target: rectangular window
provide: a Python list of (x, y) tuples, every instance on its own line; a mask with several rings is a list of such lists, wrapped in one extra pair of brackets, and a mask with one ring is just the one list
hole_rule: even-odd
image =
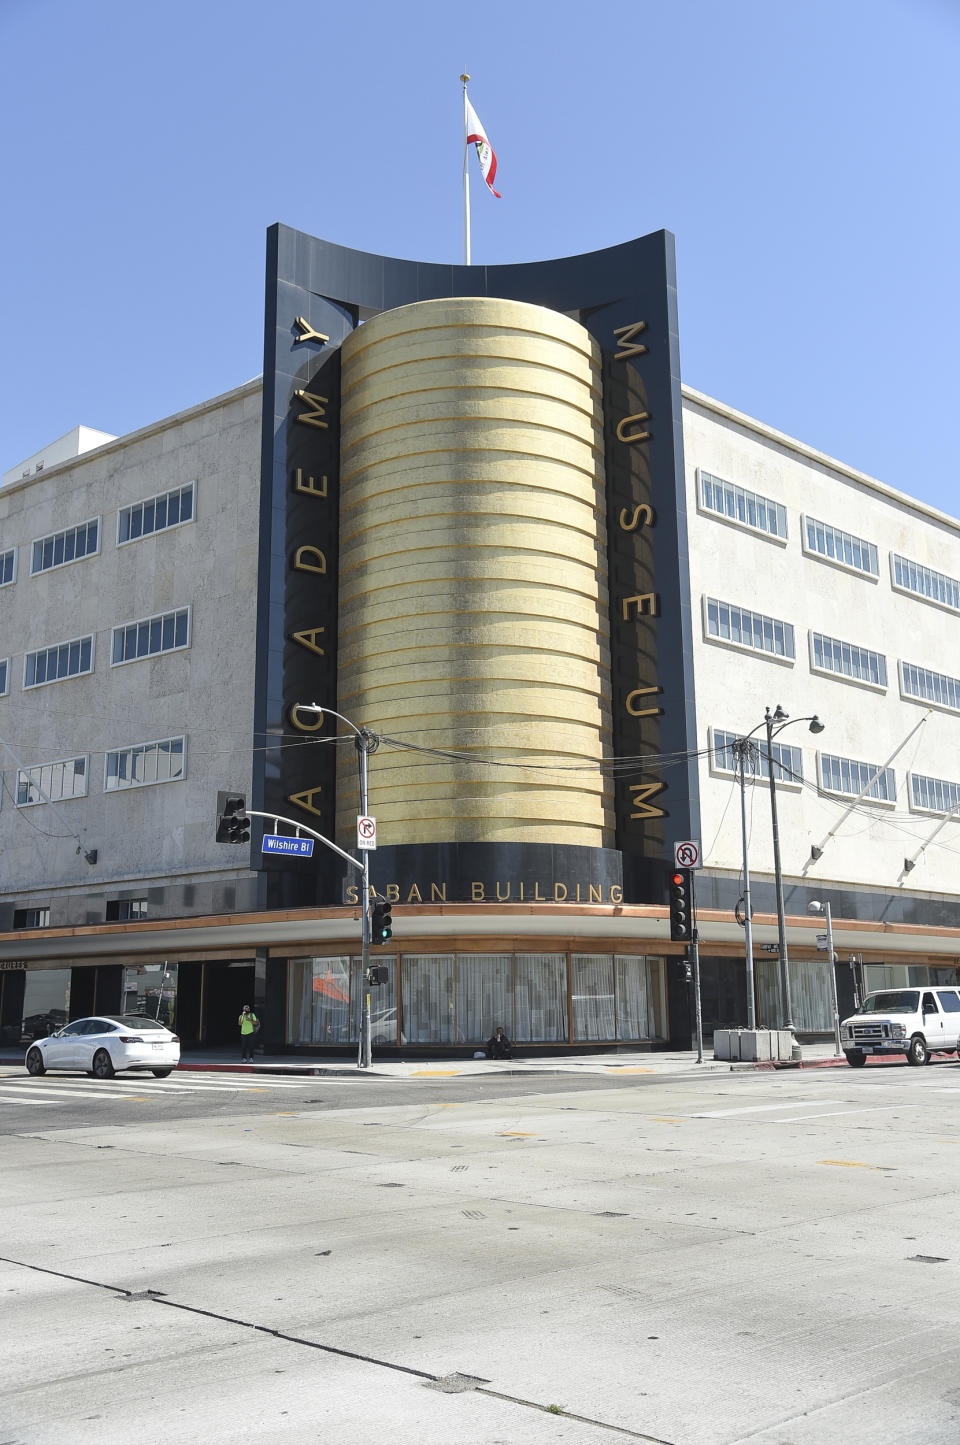
[(960, 610), (960, 581), (914, 562), (898, 554), (891, 554), (891, 578), (893, 587), (956, 612)]
[(118, 511), (117, 534), (117, 544), (121, 545), (162, 530), (168, 530), (193, 520), (194, 514), (194, 492), (195, 482), (191, 482), (183, 486), (134, 504)]
[[(771, 755), (775, 782), (801, 783), (803, 779), (802, 750), (797, 746), (772, 742)], [(714, 728), (712, 732), (712, 754), (714, 770), (732, 773), (740, 771), (733, 744), (742, 735)], [(765, 738), (764, 740), (752, 740), (746, 756), (746, 775), (766, 780), (768, 776), (768, 758)]]
[[(13, 929), (39, 928), (48, 927), (50, 923), (50, 911), (49, 907), (14, 909), (13, 918)], [(55, 1021), (55, 1026), (65, 1023), (67, 1018), (66, 1012), (64, 1012), (61, 1020)]]
[(911, 773), (909, 777), (910, 805), (912, 809), (944, 814), (960, 807), (960, 783), (939, 779), (933, 777)]
[(80, 525), (34, 541), (32, 545), (32, 556), (31, 573), (35, 575), (97, 553), (99, 549), (100, 519), (95, 518)]
[(811, 632), (811, 667), (817, 670), (836, 674), (880, 687), (887, 687), (886, 659), (883, 655), (837, 639)]
[(184, 608), (177, 611), (158, 615), (114, 628), (112, 636), (112, 653), (111, 666), (173, 650), (178, 650), (189, 646), (189, 628), (190, 608)]
[(9, 664), (8, 660), (4, 659), (0, 661), (0, 696), (6, 696), (9, 690)]
[(185, 776), (185, 736), (180, 736), (108, 751), (105, 757), (104, 789), (108, 791), (178, 780)]
[(820, 784), (823, 791), (854, 797), (861, 796), (884, 802), (896, 802), (896, 790), (894, 770), (846, 758), (824, 754), (820, 754)]
[(92, 635), (60, 644), (25, 655), (23, 685), (25, 689), (93, 672), (94, 640)]
[(15, 581), (16, 564), (16, 547), (0, 552), (0, 586), (9, 585)]
[(148, 909), (147, 899), (108, 900), (106, 907), (105, 921), (128, 921), (140, 919), (147, 917)]
[(699, 469), (701, 503), (703, 509), (745, 528), (783, 539), (787, 539), (787, 519), (785, 507), (772, 500)]
[(960, 711), (960, 679), (939, 673), (902, 661), (900, 665), (902, 695), (906, 698), (911, 698), (933, 704), (939, 707), (953, 711)]
[(795, 658), (794, 630), (791, 624), (712, 598), (705, 598), (704, 618), (706, 635), (734, 645), (791, 659)]
[(878, 551), (874, 544), (806, 515), (803, 520), (803, 549), (806, 553), (821, 556), (857, 572), (874, 576), (879, 576)]
[(87, 756), (83, 756), (18, 770), (15, 803), (20, 807), (86, 796), (88, 791)]

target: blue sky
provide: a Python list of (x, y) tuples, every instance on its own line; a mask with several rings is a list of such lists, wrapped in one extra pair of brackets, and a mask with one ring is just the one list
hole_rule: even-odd
[(264, 231), (276, 219), (344, 245), (430, 261), (461, 259), (461, 69), (471, 72), (471, 99), (498, 153), (501, 202), (487, 195), (473, 161), (473, 261), (517, 262), (601, 248), (665, 226), (677, 235), (683, 380), (955, 516), (958, 349), (957, 77), (960, 72), (960, 6), (953, 0), (628, 0), (595, 5), (490, 0), (478, 9), (435, 2), (295, 5), (288, 0), (169, 0), (153, 8), (119, 0), (0, 0), (0, 106), (6, 222), (2, 231), (2, 471), (79, 423), (122, 434), (243, 382), (262, 369)]

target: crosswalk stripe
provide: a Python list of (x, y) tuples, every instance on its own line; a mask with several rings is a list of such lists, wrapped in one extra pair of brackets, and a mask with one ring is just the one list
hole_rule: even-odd
[[(17, 1096), (6, 1096), (4, 1092), (0, 1091), (0, 1103), (19, 1103), (23, 1101)], [(39, 1105), (43, 1107), (51, 1106), (62, 1101), (50, 1099), (52, 1100), (32, 1100), (31, 1102)]]
[(709, 1111), (693, 1114), (692, 1118), (720, 1118), (732, 1116), (774, 1111), (782, 1111), (789, 1108), (805, 1109), (826, 1104), (834, 1104), (842, 1101), (818, 1099), (813, 1100), (789, 1102), (784, 1100), (778, 1103)]

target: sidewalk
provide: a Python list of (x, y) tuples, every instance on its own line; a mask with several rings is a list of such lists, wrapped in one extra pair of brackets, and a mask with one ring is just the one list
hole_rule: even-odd
[[(617, 1051), (572, 1055), (522, 1057), (507, 1061), (480, 1059), (451, 1059), (379, 1060), (375, 1050), (371, 1069), (360, 1069), (354, 1059), (262, 1055), (251, 1064), (238, 1061), (232, 1049), (189, 1052), (181, 1056), (180, 1070), (358, 1079), (409, 1079), (498, 1076), (538, 1076), (591, 1075), (611, 1078), (638, 1076), (662, 1077), (701, 1077), (706, 1074), (834, 1067), (847, 1067), (844, 1057), (835, 1055), (832, 1041), (801, 1045), (800, 1062), (744, 1063), (714, 1060), (711, 1046), (705, 1045), (703, 1061), (698, 1064), (695, 1050), (671, 1052)], [(6, 1048), (0, 1054), (0, 1064), (23, 1064), (24, 1052)], [(868, 1067), (906, 1066), (904, 1058), (870, 1057)]]

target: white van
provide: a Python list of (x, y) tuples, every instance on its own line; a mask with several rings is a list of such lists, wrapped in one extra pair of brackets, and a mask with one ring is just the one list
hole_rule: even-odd
[(929, 987), (884, 990), (867, 995), (855, 1014), (841, 1022), (841, 1042), (848, 1063), (854, 1067), (864, 1065), (869, 1054), (904, 1054), (911, 1065), (930, 1063), (933, 1054), (957, 1051), (960, 1040), (960, 988)]

